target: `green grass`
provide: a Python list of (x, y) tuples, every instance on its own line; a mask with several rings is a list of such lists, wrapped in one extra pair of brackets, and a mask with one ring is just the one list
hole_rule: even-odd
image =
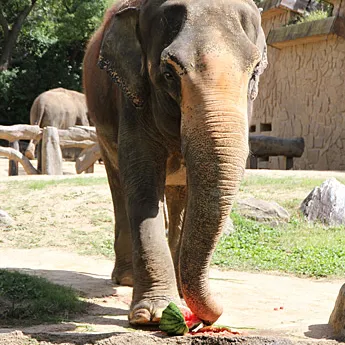
[[(221, 239), (214, 257), (213, 264), (223, 268), (254, 271), (271, 271), (316, 277), (333, 276), (343, 277), (345, 270), (345, 227), (326, 227), (319, 223), (308, 223), (301, 215), (299, 209), (300, 204), (313, 188), (320, 185), (327, 178), (293, 177), (272, 177), (248, 175), (244, 178), (237, 199), (253, 197), (269, 201), (276, 201), (290, 212), (292, 218), (289, 222), (274, 227), (243, 218), (236, 213), (236, 204), (232, 215), (236, 229), (235, 234)], [(113, 209), (110, 192), (106, 178), (86, 178), (78, 177), (61, 180), (8, 182), (1, 186), (0, 204), (15, 220), (15, 224), (0, 228), (0, 247), (7, 248), (11, 247), (18, 248), (53, 247), (76, 252), (85, 255), (96, 255), (114, 260), (113, 244), (114, 228)], [(340, 182), (345, 183), (345, 179), (337, 178)]]
[(326, 228), (320, 224), (309, 225), (302, 217), (293, 217), (289, 223), (278, 227), (273, 227), (243, 218), (234, 212), (232, 218), (236, 231), (232, 236), (223, 236), (217, 247), (213, 260), (213, 264), (228, 269), (256, 271), (277, 271), (299, 275), (315, 277), (336, 276), (343, 276), (345, 271), (345, 232), (344, 227), (332, 227)]
[(311, 12), (308, 16), (304, 16), (301, 20), (300, 23), (309, 22), (324, 19), (328, 17), (329, 15), (330, 14), (326, 11), (322, 10), (318, 10)]
[(333, 5), (329, 4), (325, 5), (323, 10), (316, 10), (311, 12), (304, 15), (298, 15), (292, 18), (285, 26), (297, 25), (302, 23), (311, 22), (328, 18), (332, 15)]
[(93, 186), (97, 186), (107, 184), (107, 179), (102, 177), (91, 177), (89, 178), (78, 177), (74, 178), (65, 179), (57, 180), (46, 180), (24, 181), (20, 181), (12, 182), (8, 183), (10, 187), (14, 188), (18, 188), (26, 190), (43, 190), (53, 186), (59, 186), (63, 185), (70, 186), (88, 186), (92, 185)]
[(85, 312), (87, 305), (76, 292), (70, 288), (54, 284), (41, 277), (33, 276), (21, 273), (16, 271), (0, 270), (0, 324), (33, 324), (43, 322), (49, 322), (66, 321), (78, 313)]

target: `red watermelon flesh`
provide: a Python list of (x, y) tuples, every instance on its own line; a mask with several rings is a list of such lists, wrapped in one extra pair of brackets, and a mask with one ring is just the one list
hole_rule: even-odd
[(202, 322), (188, 307), (180, 306), (179, 307), (179, 308), (185, 320), (185, 322), (187, 326), (190, 330), (201, 324)]

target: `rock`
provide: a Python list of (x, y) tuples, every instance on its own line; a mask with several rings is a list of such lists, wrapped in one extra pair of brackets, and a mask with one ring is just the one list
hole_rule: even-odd
[(237, 201), (236, 211), (243, 216), (259, 221), (273, 221), (280, 220), (287, 221), (291, 218), (288, 212), (276, 202), (268, 202), (263, 200), (252, 198), (248, 198), (250, 199), (238, 200)]
[(0, 226), (5, 226), (9, 225), (13, 223), (13, 219), (8, 215), (8, 213), (2, 210), (0, 210)]
[(330, 316), (329, 323), (332, 327), (334, 332), (334, 335), (338, 338), (344, 339), (345, 341), (345, 283), (341, 288), (337, 297), (334, 308)]
[(235, 231), (235, 229), (232, 221), (230, 217), (227, 217), (227, 219), (223, 229), (223, 234), (227, 236), (228, 236), (234, 233)]
[(319, 220), (328, 225), (338, 225), (345, 224), (345, 186), (334, 178), (331, 178), (322, 183), (320, 187), (315, 187), (301, 204), (300, 209), (309, 221)]

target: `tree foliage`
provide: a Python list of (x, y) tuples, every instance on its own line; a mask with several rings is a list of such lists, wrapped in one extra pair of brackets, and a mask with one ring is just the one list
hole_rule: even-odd
[(31, 105), (35, 97), (45, 90), (57, 87), (62, 87), (81, 91), (81, 71), (82, 61), (86, 44), (89, 38), (102, 19), (105, 10), (109, 4), (110, 0), (1, 0), (0, 5), (0, 61), (2, 61), (5, 53), (9, 35), (13, 32), (17, 22), (25, 11), (26, 16), (22, 22), (8, 61), (1, 70), (0, 63), (0, 124), (29, 123), (29, 114)]

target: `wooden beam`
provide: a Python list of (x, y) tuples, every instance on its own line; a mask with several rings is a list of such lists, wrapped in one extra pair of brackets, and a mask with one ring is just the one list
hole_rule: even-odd
[(61, 149), (70, 148), (80, 148), (85, 149), (91, 147), (95, 145), (95, 141), (91, 140), (76, 141), (74, 140), (66, 140), (63, 138), (61, 139), (60, 140), (60, 145)]
[(97, 136), (96, 132), (95, 127), (80, 126), (76, 126), (74, 127), (70, 127), (67, 129), (59, 129), (58, 132), (60, 140), (60, 142), (69, 141), (87, 141), (87, 140), (95, 142), (97, 141)]
[(0, 139), (3, 139), (12, 142), (20, 140), (39, 140), (42, 136), (42, 130), (39, 126), (23, 125), (14, 125), (12, 126), (0, 126)]
[(97, 160), (101, 158), (100, 148), (98, 143), (97, 143), (92, 146), (87, 148), (82, 151), (76, 160), (75, 167), (76, 165), (76, 171), (78, 175), (84, 171), (86, 171), (87, 172), (89, 168), (91, 168)]
[(0, 145), (0, 156), (3, 156), (8, 158), (11, 160), (15, 160), (21, 163), (25, 171), (28, 175), (34, 175), (38, 174), (38, 172), (32, 165), (29, 159), (26, 157), (19, 151), (12, 148), (8, 148), (2, 147)]
[(329, 17), (324, 19), (292, 25), (271, 30), (267, 37), (267, 44), (279, 49), (290, 46), (307, 43), (334, 38), (338, 36), (345, 38), (345, 18), (339, 17)]
[(279, 156), (294, 157), (301, 157), (304, 151), (304, 139), (302, 138), (286, 139), (288, 138), (280, 138), (260, 135), (256, 136), (255, 135), (249, 137), (250, 150), (253, 155), (259, 157)]

